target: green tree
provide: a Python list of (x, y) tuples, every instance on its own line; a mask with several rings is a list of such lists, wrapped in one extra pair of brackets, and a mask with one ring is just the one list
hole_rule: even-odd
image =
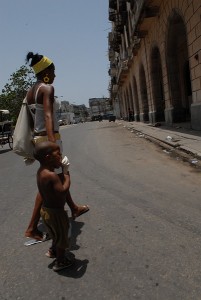
[(22, 103), (22, 102), (26, 94), (28, 89), (33, 85), (34, 79), (34, 74), (31, 68), (27, 67), (24, 65), (11, 75), (8, 83), (6, 84), (2, 90), (2, 94), (0, 96), (0, 109), (8, 109), (10, 112), (12, 119), (15, 125)]

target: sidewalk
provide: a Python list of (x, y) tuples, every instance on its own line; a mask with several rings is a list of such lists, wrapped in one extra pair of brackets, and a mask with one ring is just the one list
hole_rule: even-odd
[(138, 122), (131, 122), (120, 120), (116, 120), (117, 124), (126, 128), (140, 137), (143, 137), (159, 145), (168, 151), (174, 152), (175, 154), (192, 163), (197, 165), (197, 166), (201, 167), (201, 131), (196, 131), (191, 129), (189, 123), (174, 124), (172, 127), (162, 123), (156, 123), (155, 125)]

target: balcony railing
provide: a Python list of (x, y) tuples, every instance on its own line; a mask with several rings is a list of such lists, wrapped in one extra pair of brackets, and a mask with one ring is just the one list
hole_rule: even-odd
[(109, 44), (112, 42), (113, 38), (113, 32), (109, 32), (108, 36), (108, 40)]
[(110, 48), (109, 49), (108, 56), (110, 61), (114, 60), (115, 58), (115, 53), (114, 49)]
[(109, 0), (109, 8), (116, 9), (117, 7), (117, 0)]
[(111, 77), (115, 77), (117, 74), (117, 69), (116, 64), (113, 63), (110, 65), (109, 74)]
[(115, 93), (118, 91), (118, 85), (116, 84), (112, 86), (112, 92)]
[(126, 2), (125, 0), (119, 0), (119, 12), (126, 11), (127, 7)]
[(109, 11), (109, 21), (114, 22), (115, 22), (117, 14), (117, 12), (113, 9), (110, 8)]
[(117, 83), (120, 84), (122, 83), (120, 82), (124, 80), (124, 79), (128, 74), (129, 69), (128, 66), (128, 60), (120, 60), (117, 72)]

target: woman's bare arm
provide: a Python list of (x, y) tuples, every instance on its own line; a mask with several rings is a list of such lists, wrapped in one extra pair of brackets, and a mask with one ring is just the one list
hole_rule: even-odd
[(56, 141), (54, 135), (54, 123), (53, 112), (54, 94), (54, 87), (51, 85), (47, 85), (43, 88), (42, 93), (43, 91), (43, 99), (44, 113), (46, 130), (48, 138), (49, 141), (54, 142)]

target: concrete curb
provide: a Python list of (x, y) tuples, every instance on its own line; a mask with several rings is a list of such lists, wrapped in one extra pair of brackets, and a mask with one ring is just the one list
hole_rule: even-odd
[(176, 142), (165, 141), (146, 133), (142, 130), (137, 130), (134, 126), (121, 123), (123, 122), (118, 122), (116, 123), (120, 126), (121, 125), (128, 130), (137, 134), (141, 134), (146, 139), (167, 151), (172, 155), (170, 156), (178, 157), (184, 161), (189, 163), (192, 166), (201, 169), (201, 160), (200, 162), (201, 156), (197, 152), (192, 150), (187, 147), (183, 146)]

